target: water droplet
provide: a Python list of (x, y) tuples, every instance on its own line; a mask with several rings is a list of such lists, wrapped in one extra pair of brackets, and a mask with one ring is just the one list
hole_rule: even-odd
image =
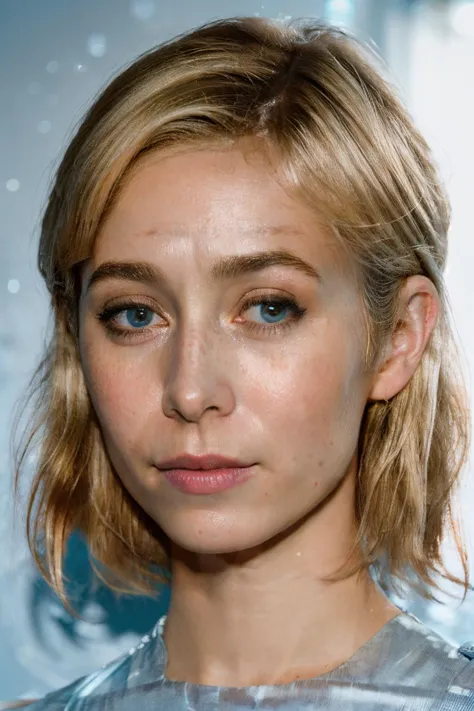
[(20, 185), (20, 183), (17, 179), (13, 178), (10, 179), (6, 181), (6, 186), (7, 190), (11, 192), (15, 192), (19, 189)]
[(151, 19), (156, 12), (156, 8), (154, 0), (132, 0), (131, 5), (130, 11), (132, 16), (139, 20), (144, 21)]
[(41, 89), (41, 84), (38, 82), (32, 82), (28, 85), (27, 90), (28, 94), (32, 95), (36, 95), (40, 93)]
[(7, 284), (7, 288), (10, 293), (15, 294), (19, 291), (20, 287), (20, 282), (16, 279), (10, 279)]
[(105, 35), (101, 34), (91, 34), (87, 41), (87, 51), (94, 57), (98, 58), (104, 56), (106, 52), (106, 39)]
[(51, 61), (46, 64), (46, 71), (51, 74), (57, 73), (57, 72), (59, 68), (59, 62), (54, 60)]
[(46, 120), (43, 120), (38, 123), (37, 128), (38, 132), (42, 134), (48, 134), (51, 129), (52, 125), (50, 121)]

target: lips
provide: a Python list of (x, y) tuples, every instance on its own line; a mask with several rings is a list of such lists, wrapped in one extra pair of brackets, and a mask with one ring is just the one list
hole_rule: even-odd
[(220, 469), (230, 469), (247, 468), (254, 463), (245, 462), (237, 459), (231, 458), (216, 454), (209, 454), (197, 456), (187, 454), (183, 454), (173, 458), (163, 460), (156, 465), (158, 469), (166, 471), (166, 470), (185, 469), (197, 471), (201, 470), (206, 471)]
[(160, 461), (156, 466), (173, 488), (189, 495), (202, 495), (217, 494), (242, 484), (252, 478), (254, 462), (250, 463), (216, 454), (207, 454), (198, 456), (183, 454), (176, 457)]

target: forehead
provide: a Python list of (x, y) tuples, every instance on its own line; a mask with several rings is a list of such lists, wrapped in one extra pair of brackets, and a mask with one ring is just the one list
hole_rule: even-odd
[(284, 189), (264, 152), (255, 150), (251, 152), (236, 146), (232, 148), (191, 150), (173, 155), (157, 153), (143, 159), (130, 174), (94, 245), (93, 260), (95, 265), (106, 259), (124, 259), (145, 256), (158, 259), (177, 258), (192, 254), (201, 259), (259, 251), (263, 249), (290, 249), (305, 259), (325, 265), (327, 269), (340, 269), (344, 262), (342, 251), (311, 209)]

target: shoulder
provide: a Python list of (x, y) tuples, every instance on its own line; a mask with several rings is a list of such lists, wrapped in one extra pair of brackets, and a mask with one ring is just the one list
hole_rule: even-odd
[(102, 669), (84, 677), (78, 679), (68, 685), (50, 693), (41, 699), (29, 703), (21, 707), (26, 711), (64, 711), (73, 703), (85, 697), (92, 697), (107, 691), (117, 690), (126, 686), (121, 682), (120, 675), (115, 673), (126, 663), (126, 657), (123, 657), (106, 666)]
[(452, 703), (450, 708), (461, 711), (474, 711), (474, 640), (463, 644), (457, 649), (462, 661), (448, 688), (446, 698), (446, 702)]
[[(459, 646), (453, 645), (410, 613), (404, 613), (396, 618), (395, 634), (392, 641), (399, 652), (399, 659), (395, 662), (396, 668), (400, 668), (400, 672), (416, 686), (432, 689), (434, 697), (440, 700), (439, 709), (451, 709), (455, 711), (474, 711), (474, 642), (467, 642)], [(392, 667), (392, 679), (397, 670)]]
[(27, 711), (66, 711), (70, 708), (75, 708), (76, 703), (83, 699), (96, 699), (110, 693), (125, 691), (157, 679), (160, 675), (164, 675), (165, 665), (164, 649), (158, 629), (163, 620), (160, 620), (152, 631), (143, 637), (137, 645), (127, 653), (112, 661), (97, 671), (83, 677), (60, 689), (54, 691), (40, 699), (22, 706)]

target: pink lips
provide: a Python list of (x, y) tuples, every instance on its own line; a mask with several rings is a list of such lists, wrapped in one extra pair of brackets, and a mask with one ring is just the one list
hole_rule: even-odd
[(162, 461), (157, 466), (172, 486), (186, 493), (201, 494), (217, 493), (233, 487), (248, 480), (252, 475), (253, 464), (249, 464), (218, 455), (210, 455), (197, 456), (189, 455), (181, 455), (175, 458)]

